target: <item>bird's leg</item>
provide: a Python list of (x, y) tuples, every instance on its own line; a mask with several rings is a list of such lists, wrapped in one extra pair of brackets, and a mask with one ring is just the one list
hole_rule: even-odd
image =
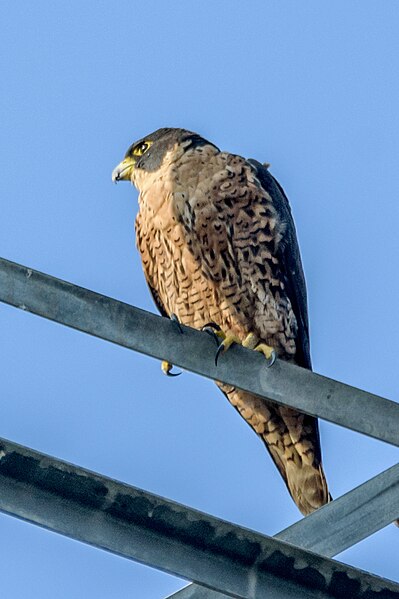
[[(171, 371), (173, 368), (173, 364), (172, 364), (166, 360), (164, 360), (161, 364), (161, 369), (164, 374), (169, 377), (174, 377), (178, 376), (182, 373), (181, 372), (173, 373)], [(180, 333), (183, 334), (183, 331), (179, 320), (176, 314), (172, 313), (170, 317), (170, 320), (175, 323)]]

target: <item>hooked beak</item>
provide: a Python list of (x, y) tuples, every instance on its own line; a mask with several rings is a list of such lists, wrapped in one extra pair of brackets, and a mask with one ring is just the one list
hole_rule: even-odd
[(115, 184), (119, 181), (125, 180), (130, 181), (131, 179), (132, 172), (135, 166), (135, 160), (131, 157), (127, 157), (119, 163), (112, 173), (112, 180)]

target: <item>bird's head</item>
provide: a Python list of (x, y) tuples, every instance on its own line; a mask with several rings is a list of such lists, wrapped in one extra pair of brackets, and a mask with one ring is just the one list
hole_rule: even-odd
[(116, 183), (123, 180), (130, 181), (137, 186), (141, 175), (158, 171), (163, 163), (165, 156), (170, 152), (183, 153), (192, 148), (206, 145), (213, 146), (217, 150), (216, 146), (201, 137), (197, 134), (187, 130), (178, 128), (162, 128), (148, 135), (133, 143), (128, 149), (123, 160), (117, 166), (112, 173), (112, 181)]

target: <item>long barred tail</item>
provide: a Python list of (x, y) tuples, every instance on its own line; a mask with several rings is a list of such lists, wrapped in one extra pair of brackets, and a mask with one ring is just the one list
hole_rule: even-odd
[(264, 442), (280, 473), (283, 478), (292, 497), (302, 514), (307, 515), (331, 500), (325, 475), (322, 467), (317, 419), (297, 412), (290, 408), (262, 400), (256, 396), (225, 384), (217, 383), (219, 387), (233, 405)]

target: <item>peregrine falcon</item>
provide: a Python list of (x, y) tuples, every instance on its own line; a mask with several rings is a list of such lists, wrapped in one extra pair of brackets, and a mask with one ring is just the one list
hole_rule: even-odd
[[(212, 325), (224, 339), (221, 345), (224, 352), (232, 342), (241, 342), (244, 346), (262, 351), (271, 363), (274, 356), (311, 370), (306, 288), (294, 223), (286, 194), (267, 168), (255, 160), (220, 151), (214, 144), (185, 129), (162, 128), (133, 143), (112, 175), (113, 181), (129, 180), (139, 189), (139, 210), (136, 220), (136, 237), (145, 276), (154, 300), (161, 314), (168, 317), (175, 315), (181, 323), (199, 329)], [(321, 453), (317, 419), (225, 384), (217, 383), (223, 393), (265, 444), (298, 508), (306, 515), (331, 500), (321, 462)]]

